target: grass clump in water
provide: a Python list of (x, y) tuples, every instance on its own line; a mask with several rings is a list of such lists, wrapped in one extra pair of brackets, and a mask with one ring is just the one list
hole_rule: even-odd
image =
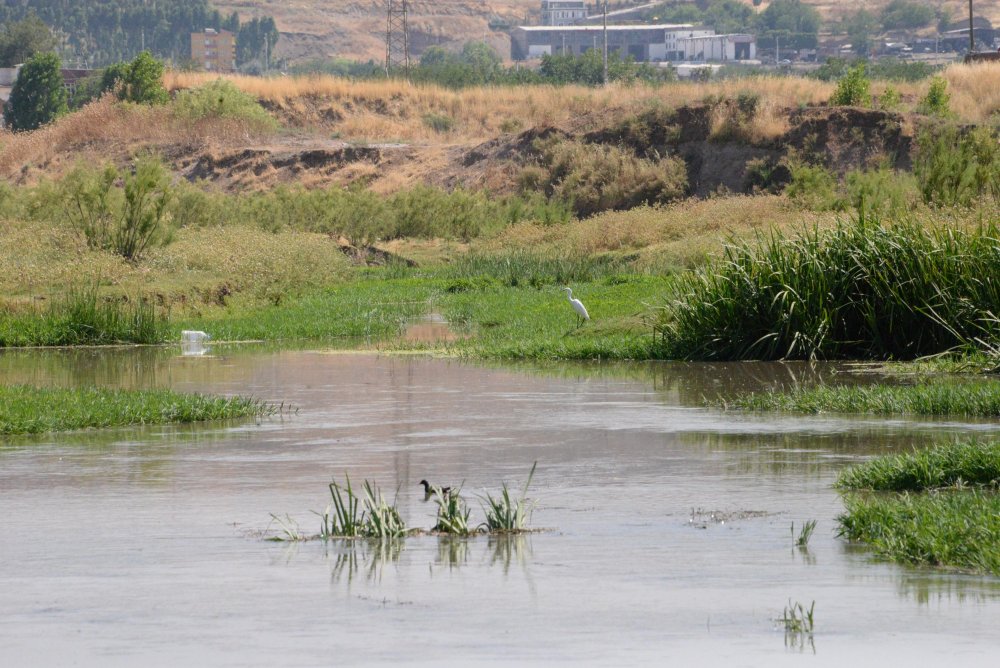
[(1000, 443), (967, 441), (908, 454), (881, 457), (846, 470), (839, 477), (837, 486), (845, 492), (845, 513), (838, 517), (840, 535), (870, 544), (881, 556), (904, 563), (951, 567), (1000, 575)]
[(845, 470), (839, 476), (837, 485), (841, 490), (905, 491), (916, 492), (952, 486), (982, 486), (996, 489), (1000, 484), (1000, 442), (988, 442), (971, 440), (906, 454), (883, 456)]
[(929, 416), (1000, 417), (1000, 384), (992, 381), (964, 381), (960, 382), (935, 382), (919, 385), (896, 386), (880, 384), (868, 386), (826, 386), (796, 389), (789, 392), (751, 393), (723, 403), (726, 407), (758, 411), (780, 411), (810, 413), (832, 412), (877, 415), (895, 415), (904, 414)]
[(793, 604), (789, 600), (789, 605), (785, 607), (782, 618), (776, 620), (783, 623), (785, 631), (789, 633), (802, 634), (812, 634), (814, 627), (814, 615), (815, 601), (813, 601), (809, 609), (805, 609), (801, 603), (797, 602)]
[(877, 215), (865, 214), (828, 232), (815, 229), (788, 239), (776, 233), (752, 243), (731, 244), (720, 259), (682, 280), (658, 322), (666, 357), (725, 360), (841, 358), (864, 359), (914, 359), (1000, 336), (1000, 277), (1000, 229), (991, 223), (970, 231), (922, 227), (912, 223), (885, 225)]
[(197, 394), (184, 394), (167, 390), (113, 390), (96, 388), (48, 389), (17, 385), (13, 386), (0, 386), (0, 434), (25, 434), (91, 428), (102, 428), (133, 425), (180, 423), (265, 416), (275, 414), (279, 409), (259, 400), (246, 397), (215, 397)]
[(981, 490), (944, 490), (924, 494), (852, 495), (845, 499), (846, 512), (838, 518), (841, 535), (849, 539), (868, 543), (881, 556), (903, 563), (950, 567), (1000, 575), (1000, 497), (996, 492)]
[(152, 305), (142, 300), (105, 300), (99, 297), (96, 286), (72, 288), (63, 297), (53, 300), (45, 310), (32, 308), (0, 314), (0, 346), (53, 346), (131, 344), (151, 344), (164, 342), (167, 335), (166, 319), (158, 315)]
[(352, 490), (349, 476), (345, 476), (346, 480), (345, 486), (342, 488), (334, 481), (329, 484), (329, 488), (332, 500), (321, 517), (320, 537), (324, 539), (335, 537), (353, 537), (361, 535), (362, 518), (359, 512), (359, 500)]
[(513, 498), (506, 483), (503, 484), (501, 494), (496, 498), (487, 493), (484, 500), (483, 508), (486, 518), (482, 526), (487, 533), (517, 533), (527, 531), (527, 527), (535, 502), (527, 499), (527, 492), (537, 466), (536, 461), (532, 467), (521, 494), (520, 498)]
[(331, 502), (321, 516), (320, 539), (364, 537), (379, 539), (393, 539), (405, 536), (407, 529), (395, 504), (386, 501), (377, 485), (368, 480), (363, 481), (363, 497), (359, 498), (352, 488), (349, 476), (345, 476), (346, 482), (342, 488), (336, 481), (330, 483)]
[(438, 507), (435, 525), (432, 531), (462, 536), (467, 536), (474, 532), (469, 525), (469, 520), (471, 512), (467, 504), (460, 494), (461, 488), (445, 492), (440, 489), (435, 490), (434, 500)]
[[(795, 541), (796, 546), (800, 548), (807, 548), (809, 542), (817, 524), (817, 520), (809, 520), (803, 523), (798, 536)], [(791, 526), (791, 530), (793, 537), (795, 534), (794, 521)]]

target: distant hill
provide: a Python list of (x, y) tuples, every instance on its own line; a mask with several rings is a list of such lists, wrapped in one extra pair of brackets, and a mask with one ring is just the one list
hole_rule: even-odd
[[(223, 15), (236, 10), (245, 19), (256, 14), (274, 16), (282, 36), (275, 55), (295, 61), (318, 57), (339, 57), (379, 61), (383, 59), (386, 22), (386, 0), (209, 0)], [(540, 0), (410, 0), (410, 29), (412, 52), (418, 54), (431, 44), (458, 46), (469, 40), (485, 40), (505, 56), (509, 53), (509, 38), (502, 26), (538, 22)], [(837, 22), (845, 15), (863, 8), (876, 13), (891, 0), (803, 0), (819, 9), (826, 22)], [(967, 0), (921, 0), (934, 6), (946, 8), (954, 19), (961, 19), (967, 11)], [(1000, 25), (1000, 0), (975, 0), (976, 12)], [(638, 4), (611, 1), (610, 5)], [(758, 9), (764, 10), (769, 3), (764, 1)], [(752, 5), (752, 0), (742, 0), (745, 4)]]

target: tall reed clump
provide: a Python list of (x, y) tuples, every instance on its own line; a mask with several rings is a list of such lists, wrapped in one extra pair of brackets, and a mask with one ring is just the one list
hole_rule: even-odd
[(488, 493), (483, 500), (483, 509), (486, 517), (482, 527), (487, 533), (516, 533), (526, 531), (535, 503), (527, 498), (527, 492), (537, 466), (535, 461), (519, 497), (514, 498), (505, 482), (502, 487), (502, 491), (499, 496), (495, 498)]
[(944, 125), (939, 127), (924, 129), (918, 136), (914, 168), (922, 197), (929, 204), (944, 206), (972, 206), (984, 197), (991, 197), (996, 202), (1000, 202), (1000, 145), (996, 131), (986, 127), (963, 131), (952, 125)]
[(360, 537), (382, 539), (395, 539), (405, 536), (407, 529), (394, 503), (390, 504), (383, 496), (377, 485), (366, 479), (363, 484), (363, 496), (359, 498), (352, 488), (349, 477), (346, 477), (346, 484), (342, 487), (335, 482), (330, 483), (331, 502), (321, 516), (320, 539)]
[(161, 343), (166, 340), (168, 328), (166, 318), (157, 312), (153, 305), (141, 299), (125, 301), (101, 299), (95, 286), (71, 288), (63, 297), (52, 300), (46, 309), (29, 309), (0, 314), (0, 346), (56, 346), (79, 345), (147, 344)]
[(461, 496), (461, 488), (445, 491), (437, 488), (434, 493), (434, 500), (437, 506), (436, 522), (432, 531), (461, 536), (467, 536), (474, 532), (468, 523), (471, 513), (466, 502)]
[(674, 358), (727, 360), (841, 358), (876, 359), (912, 359), (964, 346), (981, 346), (1000, 334), (1000, 241), (1000, 230), (993, 222), (970, 231), (920, 227), (912, 222), (885, 226), (877, 216), (861, 214), (854, 220), (828, 231), (810, 230), (787, 239), (775, 232), (750, 243), (729, 244), (720, 259), (681, 279), (658, 321), (662, 354)]

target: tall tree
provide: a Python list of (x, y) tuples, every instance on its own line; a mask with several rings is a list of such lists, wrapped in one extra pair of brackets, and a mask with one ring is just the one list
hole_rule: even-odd
[(38, 53), (53, 51), (57, 43), (48, 26), (35, 15), (31, 14), (23, 20), (4, 24), (0, 33), (0, 67), (11, 67), (25, 62)]
[(67, 111), (67, 96), (61, 71), (61, 62), (53, 52), (35, 55), (22, 67), (12, 89), (4, 114), (5, 124), (17, 131), (33, 130), (53, 120), (59, 115)]
[(774, 47), (778, 38), (782, 48), (813, 48), (817, 45), (820, 16), (815, 8), (798, 0), (773, 0), (765, 11), (759, 15), (758, 23), (761, 46)]

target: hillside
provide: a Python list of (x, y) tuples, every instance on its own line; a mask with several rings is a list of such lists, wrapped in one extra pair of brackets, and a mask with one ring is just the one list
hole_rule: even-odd
[[(318, 57), (341, 57), (364, 60), (384, 58), (385, 21), (386, 0), (215, 0), (212, 5), (225, 13), (237, 10), (244, 20), (255, 15), (274, 16), (282, 35), (276, 55), (292, 61)], [(417, 0), (410, 2), (410, 16), (412, 51), (418, 54), (431, 44), (458, 45), (470, 40), (486, 40), (503, 55), (509, 54), (509, 36), (501, 29), (491, 30), (490, 25), (504, 22), (515, 25), (526, 21), (537, 22), (538, 0)], [(826, 23), (836, 23), (844, 16), (862, 8), (872, 11), (880, 11), (890, 0), (804, 0), (819, 9)], [(1000, 0), (976, 0), (976, 13), (988, 18), (995, 24), (1000, 24)], [(965, 0), (935, 0), (934, 5), (948, 10), (953, 18), (959, 19), (968, 11)], [(760, 9), (768, 7), (765, 1)]]

